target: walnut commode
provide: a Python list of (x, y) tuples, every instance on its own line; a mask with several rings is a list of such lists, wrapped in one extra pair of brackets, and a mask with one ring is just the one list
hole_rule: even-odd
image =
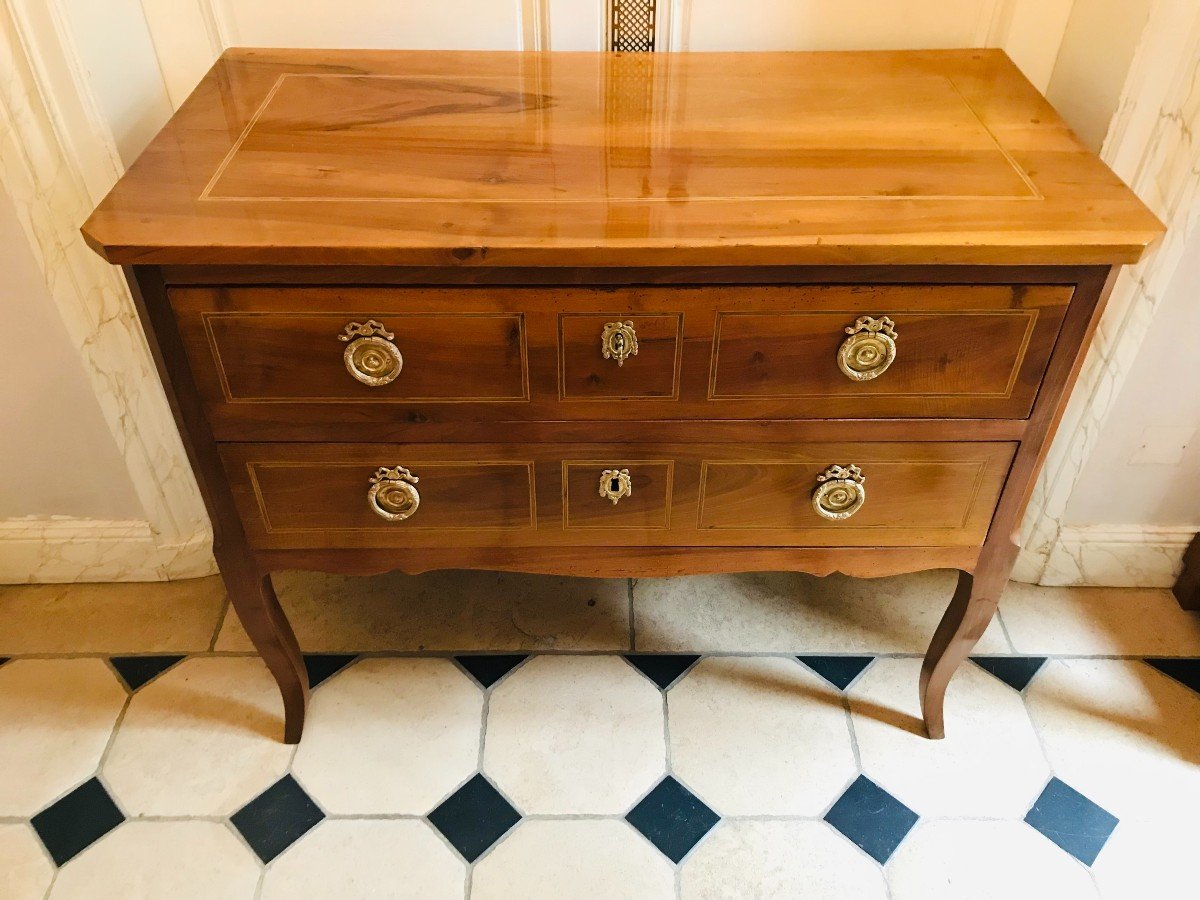
[(272, 589), (269, 572), (287, 567), (363, 573), (468, 567), (598, 576), (646, 576), (775, 569), (870, 576), (949, 566), (963, 574), (926, 655), (919, 690), (929, 736), (942, 737), (945, 687), (990, 620), (1017, 553), (1015, 535), (1038, 468), (1095, 326), (1114, 267), (1135, 261), (1162, 230), (1158, 221), (1075, 137), (1000, 51), (600, 55), (596, 54), (238, 50), (227, 52), (83, 228), (90, 245), (126, 270), (214, 526), (214, 550), (236, 611), (283, 691), (286, 741), (301, 737), (309, 686), (297, 642)]

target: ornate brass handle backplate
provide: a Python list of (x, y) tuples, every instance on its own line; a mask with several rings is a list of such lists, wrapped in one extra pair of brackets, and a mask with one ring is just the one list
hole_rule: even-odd
[(420, 496), (415, 486), (420, 480), (403, 466), (395, 467), (380, 467), (370, 479), (371, 486), (368, 492), (368, 504), (373, 512), (388, 521), (403, 521), (416, 513), (420, 503)]
[(364, 325), (354, 321), (346, 325), (343, 333), (337, 336), (340, 341), (348, 342), (344, 354), (344, 363), (349, 374), (362, 383), (374, 387), (389, 384), (399, 376), (403, 366), (403, 357), (393, 342), (395, 335), (375, 320), (368, 320)]
[(601, 473), (599, 487), (599, 496), (610, 500), (615, 505), (623, 498), (632, 495), (632, 482), (628, 469), (606, 469)]
[(894, 322), (885, 315), (877, 319), (869, 316), (861, 316), (853, 325), (844, 329), (848, 336), (840, 346), (837, 359), (839, 367), (846, 376), (855, 381), (867, 381), (879, 377), (890, 367), (896, 356), (896, 341), (898, 337)]
[(842, 520), (847, 519), (859, 511), (865, 502), (865, 477), (858, 466), (852, 464), (848, 466), (832, 465), (817, 477), (817, 486), (812, 495), (812, 505), (818, 515), (831, 520)]
[(638, 343), (635, 330), (632, 321), (606, 323), (603, 329), (601, 339), (601, 346), (603, 358), (616, 360), (619, 367), (623, 365), (625, 358), (638, 355)]

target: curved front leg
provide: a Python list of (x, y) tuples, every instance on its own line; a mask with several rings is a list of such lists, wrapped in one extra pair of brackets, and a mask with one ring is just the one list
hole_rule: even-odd
[(294, 633), (278, 601), (269, 574), (225, 578), (232, 604), (245, 630), (277, 682), (284, 704), (284, 743), (295, 744), (299, 742), (304, 726), (309, 690), (307, 671)]
[(944, 698), (951, 678), (982, 636), (994, 616), (998, 602), (1015, 560), (1016, 547), (1010, 546), (998, 552), (989, 552), (992, 548), (985, 547), (974, 573), (960, 572), (955, 593), (934, 634), (923, 663), (919, 686), (922, 712), (929, 738), (940, 739), (945, 737), (944, 714)]

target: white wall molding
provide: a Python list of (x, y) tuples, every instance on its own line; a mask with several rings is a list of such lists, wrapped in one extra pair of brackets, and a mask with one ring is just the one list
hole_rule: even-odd
[[(84, 171), (105, 155), (115, 160), (111, 133), (79, 119), (72, 110), (87, 110), (89, 102), (85, 73), (53, 20), (38, 17), (47, 4), (7, 0), (0, 7), (0, 88), (0, 177), (14, 204), (30, 246), (69, 335), (80, 349), (80, 356), (107, 425), (125, 462), (146, 518), (155, 570), (163, 577), (188, 577), (212, 572), (211, 555), (191, 549), (211, 542), (208, 520), (130, 298), (119, 272), (87, 249), (78, 230), (94, 202)], [(94, 144), (102, 148), (81, 161), (78, 148)], [(83, 127), (93, 127), (90, 143), (83, 140)], [(160, 561), (178, 551), (176, 562)], [(57, 550), (49, 544), (44, 551), (52, 557)]]
[(1181, 572), (1183, 553), (1199, 529), (1186, 527), (1104, 526), (1062, 526), (1051, 550), (1040, 583), (1047, 585), (1085, 585), (1131, 587), (1172, 587)]
[(64, 582), (157, 581), (212, 573), (210, 540), (206, 534), (197, 534), (180, 544), (164, 544), (145, 521), (114, 521), (51, 517), (0, 520), (0, 583), (49, 583)]
[(141, 0), (142, 9), (170, 100), (174, 109), (178, 108), (226, 46), (222, 24), (211, 0)]
[(1077, 545), (1093, 532), (1066, 528), (1063, 522), (1067, 504), (1156, 312), (1157, 306), (1177, 270), (1189, 236), (1200, 217), (1200, 64), (1200, 8), (1186, 0), (1160, 0), (1152, 13), (1138, 49), (1102, 155), (1169, 227), (1165, 239), (1139, 265), (1126, 267), (1120, 275), (1035, 489), (1022, 530), (1022, 549), (1013, 578), (1035, 583), (1062, 576), (1050, 568), (1079, 555)]
[(522, 32), (520, 46), (523, 51), (550, 51), (550, 30), (549, 19), (550, 13), (549, 0), (518, 0)]

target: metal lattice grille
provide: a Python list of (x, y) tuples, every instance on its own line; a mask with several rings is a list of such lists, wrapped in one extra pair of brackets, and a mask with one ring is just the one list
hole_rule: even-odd
[(610, 0), (610, 12), (611, 50), (623, 52), (650, 52), (655, 50), (656, 14), (656, 0)]

